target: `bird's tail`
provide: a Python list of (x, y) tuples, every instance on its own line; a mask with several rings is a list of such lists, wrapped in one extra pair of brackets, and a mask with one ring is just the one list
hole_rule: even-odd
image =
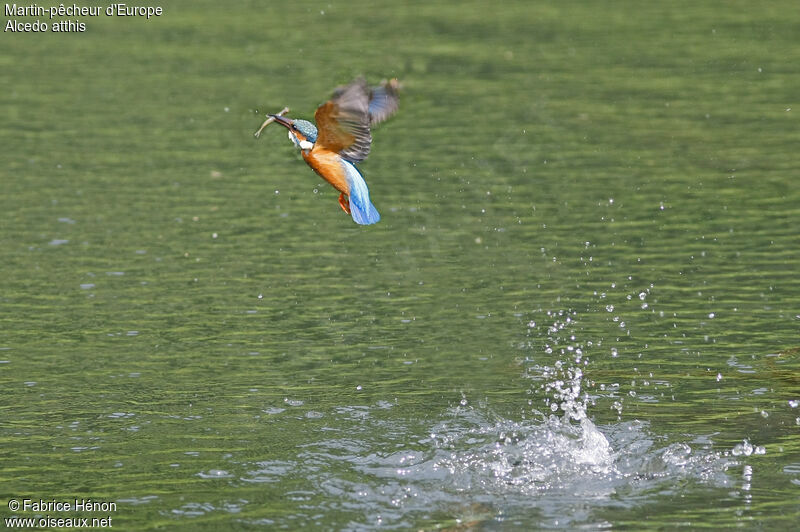
[(349, 203), (351, 215), (354, 221), (359, 224), (366, 225), (377, 223), (380, 219), (380, 215), (370, 199), (367, 185), (357, 168), (353, 164), (345, 163), (349, 187)]

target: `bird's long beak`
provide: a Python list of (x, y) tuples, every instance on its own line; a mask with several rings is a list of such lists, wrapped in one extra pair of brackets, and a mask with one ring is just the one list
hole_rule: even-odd
[(262, 124), (258, 131), (253, 135), (257, 138), (259, 137), (264, 128), (268, 125), (273, 122), (278, 121), (283, 125), (288, 128), (291, 126), (291, 121), (282, 117), (283, 114), (288, 113), (290, 108), (286, 107), (278, 113), (273, 115), (268, 115), (268, 117)]
[(292, 119), (286, 118), (281, 115), (269, 115), (270, 118), (275, 122), (282, 125), (288, 129), (291, 129), (294, 121)]

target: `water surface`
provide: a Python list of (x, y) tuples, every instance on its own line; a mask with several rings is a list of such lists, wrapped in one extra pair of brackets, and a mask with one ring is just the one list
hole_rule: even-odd
[[(85, 34), (4, 34), (0, 171), (0, 324), (0, 488), (5, 499), (116, 501), (115, 525), (128, 529), (338, 529), (725, 528), (788, 529), (800, 518), (800, 280), (797, 96), (797, 12), (789, 1), (754, 8), (750, 3), (507, 3), (490, 15), (477, 3), (416, 3), (378, 8), (348, 4), (171, 2), (156, 20), (89, 18)], [(395, 75), (405, 83), (400, 112), (374, 132), (373, 152), (361, 167), (383, 220), (376, 227), (358, 227), (337, 207), (337, 193), (307, 168), (278, 128), (252, 138), (265, 113), (289, 106), (294, 116), (309, 118), (333, 88), (362, 73), (372, 81)]]

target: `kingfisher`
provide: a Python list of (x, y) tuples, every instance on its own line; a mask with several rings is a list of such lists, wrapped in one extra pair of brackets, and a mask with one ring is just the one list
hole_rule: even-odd
[(400, 85), (397, 79), (382, 81), (379, 86), (369, 87), (363, 78), (358, 78), (347, 85), (336, 88), (332, 98), (318, 107), (314, 116), (316, 124), (306, 120), (289, 118), (282, 116), (290, 110), (285, 108), (277, 114), (270, 114), (255, 134), (256, 138), (268, 124), (275, 122), (287, 128), (289, 139), (300, 149), (302, 157), (313, 170), (340, 192), (339, 205), (357, 224), (366, 225), (377, 223), (380, 219), (380, 215), (370, 199), (368, 187), (356, 164), (364, 160), (370, 152), (372, 139), (371, 128), (391, 116), (398, 109), (398, 92)]

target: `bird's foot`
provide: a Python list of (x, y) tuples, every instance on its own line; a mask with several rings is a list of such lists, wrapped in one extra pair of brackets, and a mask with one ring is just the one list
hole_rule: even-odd
[(340, 193), (339, 199), (339, 203), (342, 208), (347, 214), (351, 214), (351, 213), (348, 200), (345, 198), (345, 194), (344, 193)]

